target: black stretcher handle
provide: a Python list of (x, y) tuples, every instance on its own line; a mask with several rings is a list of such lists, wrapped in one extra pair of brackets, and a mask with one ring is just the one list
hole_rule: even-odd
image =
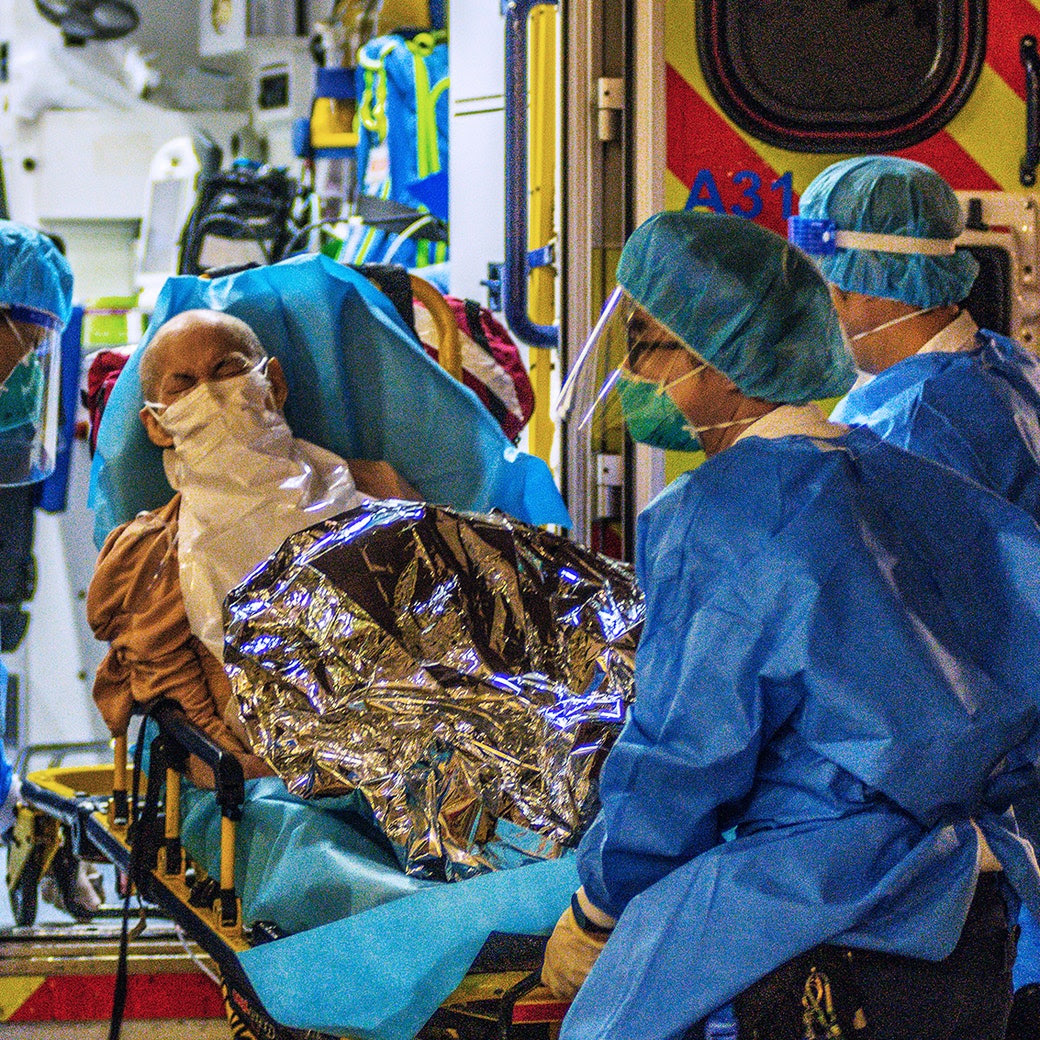
[(1036, 36), (1024, 35), (1020, 42), (1020, 57), (1025, 75), (1026, 101), (1026, 140), (1025, 153), (1020, 162), (1020, 181), (1023, 186), (1030, 187), (1035, 186), (1037, 178), (1036, 169), (1040, 161), (1040, 57), (1038, 53)]
[(232, 820), (241, 819), (245, 798), (243, 769), (234, 754), (218, 745), (202, 730), (188, 719), (182, 707), (175, 701), (165, 699), (158, 702), (149, 712), (158, 724), (168, 755), (176, 748), (181, 748), (186, 759), (187, 754), (194, 754), (213, 771), (215, 782), (215, 793), (222, 815)]

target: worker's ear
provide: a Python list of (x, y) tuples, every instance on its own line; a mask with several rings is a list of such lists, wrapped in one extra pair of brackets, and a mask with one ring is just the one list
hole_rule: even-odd
[(288, 395), (288, 385), (282, 368), (277, 358), (271, 357), (268, 362), (266, 373), (272, 389), (272, 395), (275, 406), (278, 410), (283, 409)]
[(150, 441), (157, 446), (164, 449), (173, 447), (174, 441), (172, 436), (162, 428), (153, 414), (145, 407), (140, 410), (139, 415)]

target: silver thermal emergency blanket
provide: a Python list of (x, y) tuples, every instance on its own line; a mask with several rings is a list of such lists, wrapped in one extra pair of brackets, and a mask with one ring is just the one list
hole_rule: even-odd
[(560, 538), (498, 515), (476, 517), (419, 503), (373, 502), (296, 534), (227, 598), (225, 661), (253, 747), (283, 778), (290, 792), (305, 798), (360, 790), (409, 875), (452, 880), (527, 860), (552, 858), (577, 840), (598, 809), (597, 774), (631, 699), (633, 658), (644, 611), (631, 568)]

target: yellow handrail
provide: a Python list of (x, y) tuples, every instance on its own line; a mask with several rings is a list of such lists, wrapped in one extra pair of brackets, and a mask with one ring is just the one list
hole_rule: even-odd
[(438, 340), (438, 356), (440, 365), (458, 381), (462, 381), (461, 339), (458, 324), (450, 307), (436, 287), (419, 276), (411, 274), (410, 279), (413, 296), (429, 311), (437, 332)]
[[(542, 5), (534, 8), (530, 15), (529, 80), (530, 84), (528, 250), (540, 249), (554, 242), (556, 169), (557, 49), (557, 10), (555, 6)], [(529, 367), (535, 395), (535, 408), (529, 428), (529, 448), (532, 453), (549, 463), (554, 433), (551, 410), (553, 355), (549, 348), (532, 347), (529, 351)], [(530, 272), (528, 286), (529, 316), (538, 325), (551, 325), (556, 321), (555, 304), (555, 268), (541, 265)]]

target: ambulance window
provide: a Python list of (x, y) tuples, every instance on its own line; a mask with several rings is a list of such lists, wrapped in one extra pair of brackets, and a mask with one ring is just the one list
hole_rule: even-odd
[(791, 150), (811, 152), (866, 152), (904, 148), (940, 131), (970, 96), (985, 57), (986, 0), (697, 0), (697, 41), (701, 64), (712, 93), (726, 114), (740, 127), (762, 141)]

